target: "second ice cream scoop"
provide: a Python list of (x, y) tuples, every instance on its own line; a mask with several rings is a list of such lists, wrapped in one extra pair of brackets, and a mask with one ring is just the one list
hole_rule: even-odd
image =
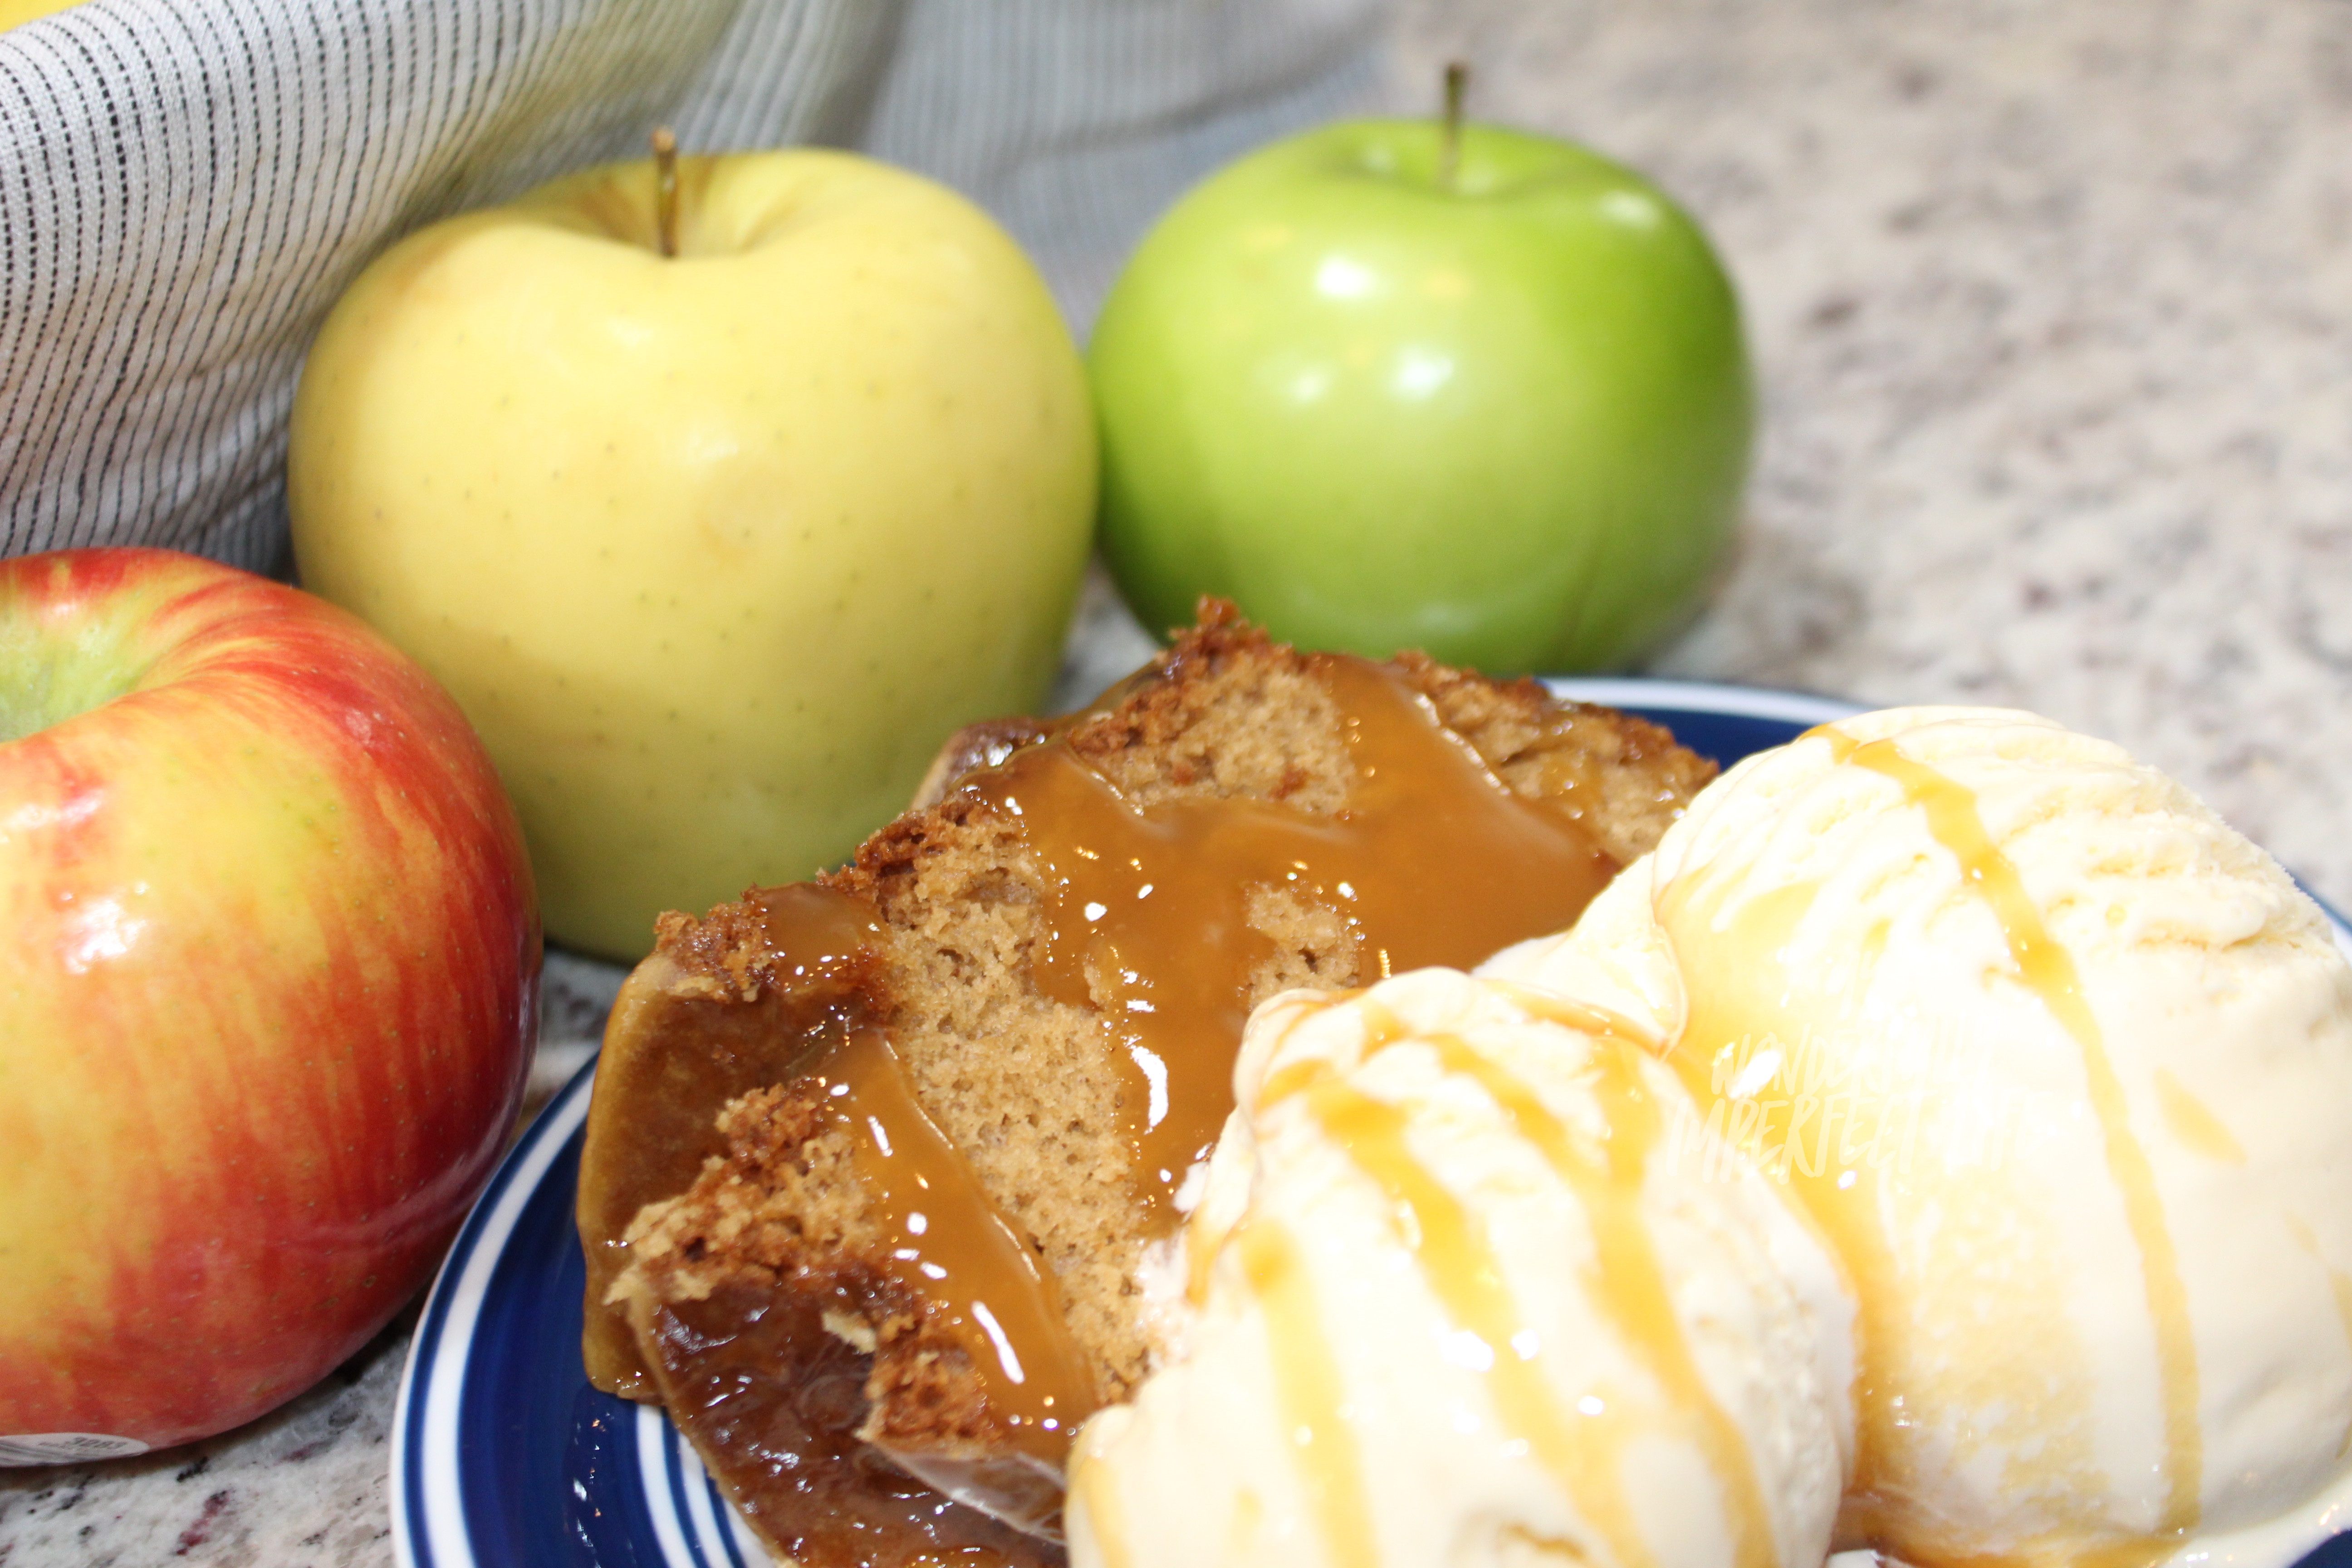
[(1719, 1135), (1787, 1184), (1841, 1253), (1860, 1300), (1859, 1468), (1840, 1534), (1916, 1563), (2151, 1563), (2194, 1539), (2276, 1516), (2341, 1475), (2352, 1432), (2352, 974), (2320, 911), (2273, 862), (2172, 782), (2115, 748), (2023, 713), (1906, 709), (1850, 719), (1742, 764), (1708, 789), (1651, 858), (1628, 870), (1568, 937), (1513, 950), (1487, 971), (1591, 996), (1644, 999), (1678, 1036), (1669, 1055)]

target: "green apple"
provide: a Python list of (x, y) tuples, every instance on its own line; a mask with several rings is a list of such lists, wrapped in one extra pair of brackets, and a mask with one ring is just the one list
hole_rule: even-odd
[(974, 718), (1033, 709), (1048, 687), (1084, 563), (1096, 500), (1096, 444), (1082, 363), (1044, 284), (1013, 242), (975, 207), (937, 184), (848, 153), (798, 150), (678, 163), (673, 255), (663, 255), (653, 163), (604, 166), (419, 232), (383, 254), (341, 300), (312, 347), (294, 405), (288, 493), (302, 582), (375, 625), (448, 687), (485, 739), (522, 817), (552, 938), (616, 958), (641, 955), (663, 909), (705, 909), (753, 883), (805, 879), (902, 807), (943, 738)]
[(1497, 673), (1612, 668), (1638, 658), (1686, 620), (1711, 581), (1732, 530), (1752, 437), (1752, 389), (1735, 292), (1703, 233), (1672, 201), (1633, 173), (1572, 144), (1484, 124), (1464, 125), (1451, 169), (1439, 121), (1375, 121), (1332, 124), (1245, 155), (1186, 195), (1143, 242), (1108, 299), (1088, 352), (1104, 437), (1102, 543), (1129, 604), (1154, 628), (1185, 622), (1199, 594), (1223, 595), (1287, 640), (1379, 656), (1407, 646)]

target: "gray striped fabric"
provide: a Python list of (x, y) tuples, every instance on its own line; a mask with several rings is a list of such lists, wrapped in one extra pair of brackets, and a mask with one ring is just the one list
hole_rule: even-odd
[(103, 542), (167, 544), (267, 571), (281, 561), (284, 423), (304, 346), (338, 292), (388, 240), (435, 216), (506, 196), (581, 163), (635, 153), (653, 123), (673, 121), (689, 151), (813, 142), (859, 147), (949, 181), (997, 213), (1039, 259), (1075, 321), (1085, 322), (1129, 244), (1182, 184), (1244, 146), (1339, 109), (1370, 83), (1378, 0), (88, 0), (0, 36), (0, 543), (6, 553)]

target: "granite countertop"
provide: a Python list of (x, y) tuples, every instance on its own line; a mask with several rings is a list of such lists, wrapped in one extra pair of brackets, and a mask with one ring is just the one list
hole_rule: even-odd
[[(1805, 688), (1883, 702), (1958, 701), (2026, 706), (2120, 742), (2181, 777), (2340, 907), (2352, 897), (2352, 7), (2336, 0), (1965, 0), (1927, 7), (1869, 0), (1412, 0), (1393, 26), (1391, 99), (1419, 108), (1448, 57), (1474, 63), (1473, 113), (1579, 136), (1654, 174), (1711, 226), (1743, 288), (1766, 401), (1765, 433), (1739, 559), (1713, 610), (1657, 667), (1657, 672)], [(383, 1565), (392, 1560), (385, 1487), (391, 1407), (408, 1334), (401, 1321), (316, 1391), (248, 1428), (186, 1449), (96, 1467), (0, 1473), (0, 1564)], [(551, 958), (538, 1099), (588, 1058), (618, 972), (560, 954)], [(1098, 593), (1074, 650), (1073, 691), (1121, 672), (1144, 644)]]
[(1710, 617), (1657, 664), (1656, 672), (1796, 686), (1879, 702), (1973, 702), (2028, 707), (2119, 742), (2180, 778), (2342, 908), (2352, 900), (2352, 8), (2321, 0), (1902, 5), (1863, 0), (1685, 0), (1642, 5), (1461, 0), (1417, 7), (1405, 21), (1402, 58), (1428, 80), (1449, 50), (1477, 65), (1476, 109), (1587, 139), (1654, 174), (1706, 219), (1742, 286), (1765, 396), (1765, 427), (1741, 559)]

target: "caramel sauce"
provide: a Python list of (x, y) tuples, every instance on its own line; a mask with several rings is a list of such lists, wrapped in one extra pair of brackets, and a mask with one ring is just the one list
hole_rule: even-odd
[(1360, 973), (1379, 975), (1430, 964), (1473, 965), (1508, 942), (1565, 927), (1616, 870), (1615, 863), (1575, 821), (1516, 795), (1438, 721), (1429, 703), (1388, 668), (1351, 656), (1314, 656), (1309, 665), (1340, 710), (1356, 777), (1345, 811), (1324, 818), (1260, 799), (1175, 799), (1138, 809), (1063, 742), (1031, 747), (960, 787), (1019, 819), (1045, 879), (1048, 939), (1034, 956), (1035, 982), (1048, 997), (1095, 1010), (1131, 1073), (1124, 1103), (1135, 1187), (1164, 1232), (1177, 1223), (1171, 1198), (1192, 1164), (1206, 1156), (1232, 1108), (1231, 1070), (1246, 1016), (1246, 984), (1273, 944), (1247, 921), (1251, 889), (1275, 881), (1342, 915), (1360, 950)]
[(625, 1230), (645, 1205), (685, 1192), (709, 1159), (725, 1152), (714, 1118), (728, 1100), (789, 1079), (813, 1047), (810, 1029), (830, 1002), (854, 994), (866, 981), (879, 932), (869, 910), (811, 885), (759, 889), (746, 900), (767, 955), (760, 966), (693, 973), (658, 954), (635, 972), (615, 1002), (585, 1127), (577, 1207), (587, 1271), (583, 1357), (594, 1385), (625, 1397), (650, 1401), (656, 1393), (625, 1312), (605, 1299), (628, 1262)]
[[(1931, 835), (1958, 863), (1965, 887), (1986, 902), (2001, 925), (2015, 976), (2073, 1039), (2083, 1060), (2090, 1101), (2143, 1266), (2145, 1288), (2158, 1351), (2164, 1415), (2166, 1502), (2155, 1532), (2141, 1541), (2065, 1549), (2086, 1568), (2141, 1568), (2168, 1554), (2199, 1520), (2201, 1464), (2197, 1367), (2185, 1290), (2147, 1155), (2129, 1127), (2127, 1105), (2069, 952), (2053, 938), (2016, 869), (1986, 831), (1972, 791), (1898, 751), (1892, 740), (1861, 742), (1829, 726), (1809, 732), (1831, 745), (1833, 758), (1888, 777), (1923, 812)], [(1656, 912), (1667, 931), (1706, 929), (1718, 961), (1683, 964), (1688, 1007), (1684, 1033), (1666, 1057), (1703, 1109), (1719, 1097), (1716, 1083), (1744, 1045), (1771, 1035), (1797, 1041), (1809, 1020), (1788, 1013), (1791, 996), (1825, 988), (1819, 976), (1801, 975), (1787, 957), (1800, 923), (1822, 890), (1816, 883), (1796, 883), (1747, 899), (1727, 915), (1726, 906), (1735, 888), (1700, 869), (1664, 890)], [(1790, 1159), (1782, 1172), (1833, 1245), (1858, 1300), (1856, 1397), (1860, 1452), (1841, 1528), (1840, 1547), (1887, 1544), (1874, 1500), (1901, 1488), (1885, 1468), (1906, 1420), (1888, 1362), (1912, 1328), (1902, 1313), (1893, 1249), (1880, 1216), (1875, 1157), (1864, 1164)], [(1858, 996), (1885, 947), (1886, 927), (1874, 928), (1843, 988)], [(1766, 1108), (1765, 1144), (1779, 1147), (1788, 1130)]]
[(749, 1524), (781, 1555), (804, 1568), (849, 1568), (955, 1564), (961, 1568), (1058, 1568), (1059, 1548), (950, 1500), (900, 1470), (856, 1436), (868, 1409), (864, 1390), (871, 1361), (824, 1328), (822, 1297), (723, 1286), (708, 1300), (654, 1307), (646, 1326), (656, 1374), (673, 1418), (710, 1464), (710, 1472)]
[(1268, 1325), (1276, 1398), (1303, 1476), (1310, 1510), (1321, 1530), (1328, 1561), (1336, 1568), (1376, 1568), (1381, 1560), (1371, 1531), (1371, 1514), (1360, 1447), (1345, 1406), (1344, 1385), (1326, 1332), (1322, 1310), (1296, 1242), (1279, 1224), (1261, 1217), (1243, 1226), (1234, 1237), (1244, 1270)]
[(1490, 980), (1484, 983), (1524, 1013), (1601, 1041), (1615, 1042), (1654, 1055), (1658, 1055), (1664, 1044), (1652, 1030), (1606, 1007), (1505, 981)]
[[(840, 894), (804, 885), (755, 893), (763, 955), (728, 952), (723, 975), (650, 959), (616, 1005), (583, 1167), (581, 1226), (591, 1254), (588, 1361), (598, 1385), (642, 1398), (654, 1392), (639, 1347), (656, 1350), (664, 1401), (762, 1535), (807, 1565), (1055, 1560), (1055, 1550), (926, 1486), (851, 1436), (866, 1412), (822, 1424), (791, 1414), (818, 1379), (838, 1391), (843, 1356), (870, 1368), (813, 1318), (805, 1297), (662, 1308), (634, 1341), (604, 1294), (627, 1260), (620, 1236), (644, 1204), (684, 1191), (720, 1143), (711, 1125), (719, 1107), (751, 1089), (813, 1075), (854, 1153), (885, 1235), (888, 1277), (929, 1301), (962, 1346), (1017, 1451), (1052, 1468), (1099, 1395), (1069, 1333), (1050, 1271), (910, 1094), (890, 1044), (867, 1023), (864, 990), (881, 935), (870, 910)], [(1615, 871), (1615, 862), (1574, 818), (1514, 795), (1398, 676), (1369, 661), (1332, 655), (1309, 661), (1339, 707), (1356, 777), (1345, 812), (1320, 817), (1262, 799), (1177, 799), (1138, 809), (1057, 736), (1027, 746), (957, 787), (1013, 816), (1045, 875), (1048, 935), (1033, 958), (1044, 994), (1093, 1010), (1132, 1074), (1124, 1100), (1134, 1190), (1164, 1228), (1175, 1224), (1174, 1189), (1223, 1129), (1252, 973), (1274, 951), (1247, 921), (1253, 889), (1284, 883), (1340, 915), (1357, 944), (1360, 973), (1477, 962), (1508, 942), (1565, 927)], [(1375, 1562), (1352, 1434), (1339, 1415), (1338, 1372), (1319, 1342), (1286, 1358), (1281, 1373), (1341, 1562)], [(1272, 1313), (1306, 1330), (1319, 1321), (1286, 1237), (1256, 1226), (1235, 1241)], [(1051, 1522), (982, 1498), (996, 1512), (1050, 1531)], [(845, 1500), (877, 1484), (887, 1506), (851, 1507)]]
[[(1272, 1047), (1277, 1054), (1293, 1031), (1307, 1019), (1342, 1005), (1352, 1005), (1363, 1031), (1359, 1058), (1366, 1060), (1391, 1046), (1411, 1037), (1411, 1027), (1391, 1009), (1370, 997), (1363, 987), (1324, 994), (1316, 997), (1294, 1017)], [(1329, 1061), (1310, 1058), (1290, 1063), (1270, 1074), (1260, 1087), (1255, 1100), (1258, 1106), (1272, 1106), (1328, 1078), (1332, 1069)]]
[(2199, 1523), (2202, 1465), (2199, 1370), (2185, 1285), (2147, 1156), (2130, 1127), (2128, 1101), (2083, 991), (2071, 953), (2053, 939), (2014, 866), (1987, 834), (1972, 791), (1926, 765), (1905, 756), (1887, 739), (1859, 745), (1832, 728), (1822, 731), (1838, 760), (1869, 769), (1895, 781), (1925, 814), (1931, 833), (1959, 863), (1967, 879), (1989, 903), (2001, 923), (2016, 973), (2074, 1039), (2082, 1058), (2089, 1097), (2103, 1134), (2109, 1170), (2123, 1195), (2127, 1222), (2141, 1255), (2147, 1300), (2156, 1331), (2163, 1393), (2168, 1500), (2157, 1529), (2161, 1535), (2184, 1536)]
[[(1792, 1040), (1802, 1034), (1781, 1011), (1799, 986), (1786, 956), (1799, 923), (1821, 889), (1811, 883), (1794, 884), (1749, 899), (1728, 921), (1722, 915), (1729, 886), (1687, 871), (1665, 893), (1657, 915), (1670, 933), (1687, 922), (1712, 931), (1716, 962), (1681, 964), (1687, 1005), (1683, 1031), (1664, 1057), (1704, 1113), (1718, 1098), (1717, 1080), (1733, 1078), (1743, 1045), (1771, 1036)], [(1854, 1395), (1858, 1441), (1855, 1470), (1842, 1521), (1840, 1548), (1870, 1545), (1878, 1536), (1870, 1513), (1871, 1500), (1888, 1490), (1879, 1462), (1893, 1448), (1903, 1411), (1890, 1399), (1892, 1350), (1910, 1326), (1900, 1308), (1893, 1251), (1879, 1217), (1874, 1171), (1854, 1166), (1855, 1180), (1834, 1161), (1792, 1161), (1783, 1173), (1847, 1276), (1856, 1305)], [(1787, 1112), (1768, 1109), (1753, 1133), (1766, 1146), (1778, 1146), (1787, 1134)]]
[[(656, 1391), (750, 1522), (806, 1568), (955, 1561), (986, 1565), (1058, 1562), (1058, 1551), (1035, 1535), (1054, 1533), (1059, 1509), (1058, 1468), (1076, 1425), (1097, 1402), (1087, 1363), (1073, 1343), (1052, 1277), (910, 1093), (892, 1047), (871, 1021), (865, 988), (882, 933), (871, 910), (845, 895), (809, 884), (760, 891), (748, 904), (757, 940), (735, 944), (708, 969), (689, 971), (670, 959), (646, 966), (621, 1002), (591, 1116), (592, 1138), (606, 1106), (625, 1106), (625, 1124), (600, 1129), (619, 1146), (584, 1162), (581, 1208), (592, 1259), (590, 1348), (601, 1320), (628, 1321), (596, 1286), (627, 1264), (620, 1230), (643, 1203), (681, 1193), (722, 1145), (711, 1124), (718, 1106), (751, 1089), (796, 1079), (814, 1085), (830, 1129), (846, 1134), (881, 1244), (881, 1273), (926, 1302), (982, 1375), (990, 1411), (1034, 1468), (957, 1500), (858, 1440), (873, 1356), (852, 1350), (822, 1324), (825, 1306), (867, 1317), (865, 1300), (845, 1286), (770, 1291), (724, 1286), (708, 1300), (654, 1306), (630, 1345), (637, 1386)], [(638, 1013), (672, 1009), (657, 1029)], [(900, 1466), (921, 1468), (921, 1455), (898, 1454)]]
[(831, 1124), (848, 1132), (866, 1193), (868, 1217), (883, 1230), (887, 1273), (930, 1303), (981, 1372), (992, 1415), (1006, 1424), (1013, 1447), (1057, 1471), (1077, 1424), (1099, 1404), (1090, 1368), (1071, 1336), (1056, 1284), (1023, 1232), (991, 1201), (967, 1162), (915, 1100), (893, 1049), (878, 1029), (855, 1027), (808, 1072), (823, 1088)]
[(1643, 1086), (1633, 1053), (1645, 1049), (1643, 1041), (1613, 1033), (1593, 1033), (1593, 1088), (1608, 1133), (1595, 1154), (1554, 1116), (1530, 1087), (1457, 1038), (1440, 1037), (1433, 1042), (1446, 1070), (1475, 1080), (1576, 1194), (1591, 1227), (1595, 1249), (1594, 1294), (1604, 1313), (1656, 1383), (1717, 1479), (1738, 1568), (1774, 1568), (1779, 1556), (1746, 1438), (1706, 1386), (1675, 1313), (1665, 1272), (1639, 1203), (1650, 1157), (1664, 1135), (1664, 1115)]
[[(1412, 1155), (1404, 1139), (1408, 1115), (1402, 1108), (1363, 1093), (1335, 1075), (1300, 1091), (1322, 1129), (1382, 1191), (1405, 1226), (1400, 1226), (1427, 1284), (1458, 1328), (1481, 1342), (1487, 1363), (1484, 1374), (1502, 1425), (1559, 1479), (1579, 1512), (1608, 1543), (1612, 1560), (1630, 1568), (1654, 1563), (1619, 1479), (1613, 1458), (1629, 1428), (1619, 1401), (1608, 1398), (1570, 1420), (1537, 1360), (1541, 1349), (1514, 1301), (1482, 1221)], [(1324, 1332), (1318, 1324), (1276, 1325), (1276, 1363)]]
[(2243, 1165), (2247, 1157), (2243, 1147), (2219, 1117), (2167, 1069), (2157, 1068), (2153, 1077), (2159, 1110), (2169, 1131), (2188, 1150), (2224, 1163)]
[[(1594, 1149), (1553, 1114), (1531, 1086), (1455, 1036), (1423, 1037), (1447, 1073), (1475, 1081), (1574, 1193), (1592, 1228), (1595, 1251), (1592, 1283), (1597, 1303), (1664, 1394), (1675, 1425), (1694, 1442), (1717, 1478), (1739, 1568), (1774, 1568), (1779, 1556), (1751, 1456), (1738, 1427), (1706, 1387), (1674, 1312), (1664, 1269), (1639, 1203), (1649, 1159), (1664, 1136), (1664, 1116), (1640, 1082), (1638, 1058), (1657, 1047), (1647, 1030), (1603, 1009), (1512, 985), (1496, 987), (1525, 1011), (1587, 1035), (1592, 1042), (1593, 1084), (1609, 1133)], [(1600, 1427), (1622, 1427), (1627, 1416), (1607, 1399), (1572, 1428), (1538, 1363), (1542, 1343), (1511, 1300), (1481, 1223), (1408, 1151), (1404, 1111), (1341, 1082), (1327, 1061), (1291, 1063), (1267, 1080), (1261, 1104), (1303, 1094), (1324, 1129), (1413, 1222), (1408, 1233), (1426, 1279), (1456, 1324), (1479, 1338), (1492, 1359), (1486, 1374), (1504, 1424), (1560, 1479), (1577, 1506), (1628, 1565), (1650, 1560), (1614, 1468), (1600, 1460), (1621, 1446)], [(1391, 1010), (1360, 997), (1353, 1000), (1365, 1026), (1361, 1060), (1415, 1037)], [(1276, 1339), (1286, 1355), (1296, 1340)]]

